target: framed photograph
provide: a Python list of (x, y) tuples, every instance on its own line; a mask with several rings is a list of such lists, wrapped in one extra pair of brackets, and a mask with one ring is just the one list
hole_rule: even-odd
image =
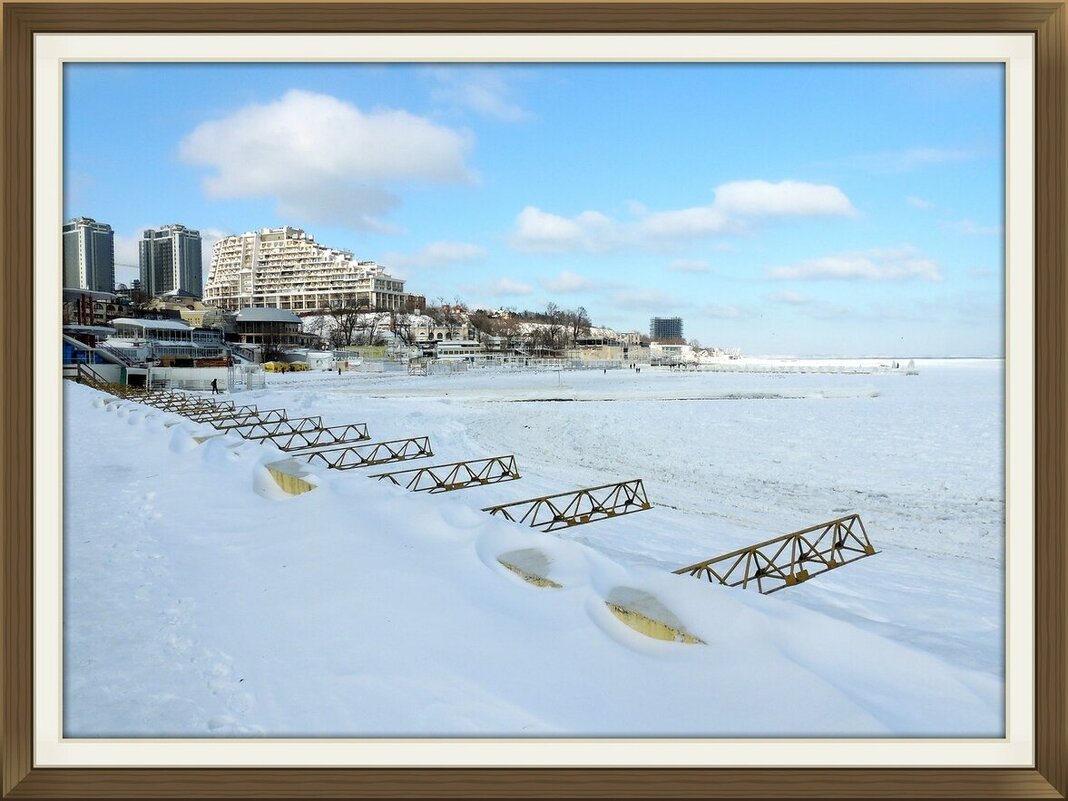
[(1066, 190), (1066, 3), (1040, 3), (5, 3), (4, 10), (3, 330), (10, 354), (5, 391), (1, 792), (5, 797), (160, 796), (1064, 797), (1066, 792), (1064, 482)]

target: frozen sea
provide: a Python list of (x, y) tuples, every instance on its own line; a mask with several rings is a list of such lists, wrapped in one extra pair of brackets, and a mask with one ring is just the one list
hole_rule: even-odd
[(1001, 360), (921, 361), (919, 375), (873, 374), (678, 372), (662, 369), (603, 371), (480, 372), (444, 376), (297, 374), (271, 377), (272, 387), (260, 402), (310, 414), (319, 409), (333, 423), (389, 419), (373, 438), (429, 434), (439, 461), (515, 453), (524, 480), (457, 494), (457, 501), (475, 507), (641, 477), (654, 510), (558, 534), (588, 544), (622, 562), (672, 569), (849, 513), (859, 513), (880, 555), (790, 590), (790, 600), (872, 628), (894, 638), (925, 648), (958, 664), (998, 675), (1003, 673), (1004, 439), (1004, 372)]
[[(232, 599), (248, 583), (269, 585), (259, 560), (296, 546), (282, 535), (300, 518), (324, 535), (319, 544), (300, 534), (300, 555), (283, 560), (308, 582), (336, 580), (309, 555), (327, 547), (326, 530), (338, 527), (381, 536), (407, 519), (419, 539), (457, 543), (471, 531), (473, 552), (484, 553), (493, 536), (551, 544), (563, 564), (567, 554), (591, 552), (600, 560), (589, 575), (651, 576), (660, 593), (678, 593), (676, 612), (684, 609), (706, 640), (743, 653), (771, 629), (739, 623), (750, 613), (789, 624), (804, 646), (777, 644), (793, 670), (800, 665), (850, 690), (851, 706), (814, 724), (817, 733), (917, 733), (926, 714), (936, 732), (989, 736), (999, 731), (1004, 670), (1004, 363), (999, 360), (919, 361), (919, 374), (681, 372), (664, 369), (572, 371), (476, 371), (436, 376), (358, 372), (268, 374), (266, 389), (234, 393), (234, 401), (323, 417), (325, 425), (367, 422), (373, 441), (428, 435), (435, 453), (428, 465), (513, 453), (523, 479), (434, 496), (407, 494), (365, 477), (377, 469), (330, 473), (325, 508), (309, 494), (259, 512), (247, 472), (264, 461), (263, 448), (229, 436), (207, 442), (188, 471), (193, 445), (179, 437), (198, 426), (163, 427), (162, 416), (131, 403), (86, 406), (87, 389), (68, 394), (65, 541), (67, 726), (74, 736), (122, 733), (309, 734), (318, 722), (334, 734), (448, 731), (584, 733), (622, 725), (624, 733), (702, 733), (702, 720), (667, 722), (648, 710), (615, 723), (602, 709), (596, 725), (559, 699), (535, 714), (515, 697), (519, 690), (474, 680), (475, 711), (445, 709), (427, 719), (391, 707), (387, 665), (349, 686), (332, 663), (309, 670), (306, 657), (262, 674), (259, 694), (236, 676), (263, 646), (246, 629), (278, 607)], [(879, 553), (766, 598), (750, 590), (716, 587), (669, 571), (773, 536), (856, 512)], [(642, 479), (653, 509), (547, 535), (488, 517), (481, 507), (636, 478)], [(375, 715), (342, 717), (323, 699), (297, 713), (308, 695), (278, 688), (290, 668), (321, 677), (343, 708), (346, 685), (358, 700), (379, 694)], [(976, 704), (944, 691), (948, 712), (884, 712), (879, 703), (891, 685), (906, 706), (915, 684), (942, 674)], [(734, 712), (708, 732), (807, 734), (772, 718)], [(141, 655), (109, 619), (141, 612), (160, 624), (144, 635), (159, 648)], [(119, 510), (103, 510), (83, 478), (89, 474), (126, 484), (131, 503)], [(114, 667), (101, 665), (108, 643), (135, 663), (136, 678), (125, 688)], [(182, 482), (212, 508), (193, 527), (182, 518)], [(89, 421), (114, 442), (115, 410), (123, 417), (122, 442), (102, 450), (81, 439)], [(910, 666), (895, 680), (879, 678), (871, 659), (883, 650)], [(190, 657), (165, 691), (148, 679), (153, 669), (173, 672), (174, 654)], [(321, 608), (304, 590), (286, 583), (285, 603)], [(295, 641), (312, 651), (323, 646), (292, 620)], [(92, 589), (122, 574), (118, 590), (102, 596)], [(175, 473), (163, 487), (145, 477), (158, 469)], [(702, 598), (717, 605), (721, 618), (701, 613)], [(428, 680), (417, 673), (404, 681), (425, 688)], [(192, 555), (210, 548), (210, 568)], [(127, 449), (143, 440), (141, 455), (132, 460)], [(462, 580), (466, 602), (479, 593)], [(581, 647), (571, 657), (597, 663)], [(481, 651), (494, 648), (491, 637), (477, 640)], [(435, 575), (429, 586), (445, 588), (445, 576)]]

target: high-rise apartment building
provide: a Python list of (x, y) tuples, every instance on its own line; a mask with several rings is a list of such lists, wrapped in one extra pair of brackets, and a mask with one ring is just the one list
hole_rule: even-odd
[(651, 319), (649, 336), (652, 341), (663, 342), (682, 341), (683, 337), (683, 326), (682, 319), (678, 317), (670, 318), (662, 318), (656, 317)]
[(364, 307), (370, 310), (404, 310), (404, 281), (388, 275), (383, 267), (371, 261), (355, 261), (351, 252), (327, 247), (316, 242), (312, 236), (297, 228), (283, 227), (250, 232), (223, 238), (214, 245), (204, 297), (205, 302), (224, 309), (257, 308), (275, 308), (301, 312), (328, 310), (337, 306)]
[(172, 224), (156, 229), (146, 229), (139, 244), (139, 259), (141, 290), (150, 296), (156, 296), (175, 290), (183, 290), (200, 298), (203, 290), (202, 242), (200, 232), (178, 224)]
[(110, 225), (84, 217), (77, 217), (65, 223), (62, 230), (63, 246), (63, 287), (73, 289), (86, 289), (92, 291), (113, 292), (115, 284), (114, 275), (114, 234)]

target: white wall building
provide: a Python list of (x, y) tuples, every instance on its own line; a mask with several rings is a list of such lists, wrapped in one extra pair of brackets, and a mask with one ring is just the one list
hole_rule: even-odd
[(356, 307), (365, 306), (370, 310), (402, 310), (404, 305), (404, 281), (388, 275), (383, 267), (371, 261), (355, 261), (351, 252), (327, 247), (318, 243), (302, 229), (285, 227), (261, 230), (223, 238), (214, 245), (204, 299), (206, 303), (230, 310), (241, 308), (274, 308), (302, 312), (326, 310), (340, 304)]
[(421, 342), (451, 340), (475, 340), (476, 331), (468, 321), (456, 321), (452, 326), (437, 322), (425, 315), (409, 317), (410, 329), (410, 338), (412, 342)]

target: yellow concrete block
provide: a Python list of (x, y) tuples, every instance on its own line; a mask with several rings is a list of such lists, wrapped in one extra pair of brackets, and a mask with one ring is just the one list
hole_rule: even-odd
[(550, 561), (545, 553), (537, 549), (522, 549), (504, 554), (498, 557), (498, 562), (519, 576), (525, 581), (535, 586), (546, 588), (562, 588), (560, 584), (547, 577)]
[(283, 491), (291, 495), (298, 495), (315, 489), (317, 485), (306, 480), (306, 476), (311, 475), (310, 471), (305, 470), (301, 463), (293, 459), (287, 459), (266, 465), (267, 470), (278, 485)]
[(622, 622), (634, 630), (648, 637), (661, 640), (691, 644), (704, 644), (704, 641), (687, 631), (677, 617), (654, 596), (642, 590), (626, 587), (615, 587), (605, 602), (609, 610)]

